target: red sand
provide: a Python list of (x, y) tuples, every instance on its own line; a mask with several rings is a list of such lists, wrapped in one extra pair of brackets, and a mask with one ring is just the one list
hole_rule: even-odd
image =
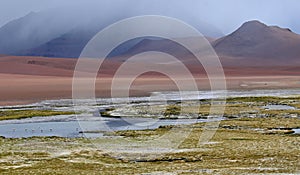
[[(0, 58), (0, 105), (11, 105), (29, 103), (35, 102), (48, 99), (57, 99), (72, 98), (72, 82), (73, 70), (77, 60), (76, 59), (56, 58), (24, 57), (8, 56), (4, 56)], [(224, 68), (226, 75), (227, 85), (229, 89), (258, 89), (263, 88), (267, 89), (274, 88), (300, 88), (300, 69), (294, 65), (281, 67), (262, 67), (228, 66)], [(156, 74), (149, 74), (141, 77), (136, 80), (131, 87), (130, 95), (135, 96), (148, 95), (150, 92), (155, 91), (176, 90), (177, 88), (172, 81), (166, 77)], [(98, 97), (110, 97), (111, 78), (115, 68), (121, 63), (111, 61), (107, 63), (102, 72), (106, 73), (96, 80), (96, 93)], [(209, 89), (209, 83), (203, 71), (199, 65), (191, 64), (188, 66), (195, 75), (199, 89)]]

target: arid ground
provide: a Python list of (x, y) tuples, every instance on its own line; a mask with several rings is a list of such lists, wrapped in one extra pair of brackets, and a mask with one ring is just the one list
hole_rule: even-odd
[[(0, 105), (8, 105), (29, 103), (49, 99), (55, 99), (72, 98), (72, 82), (74, 70), (77, 59), (61, 58), (25, 57), (17, 56), (2, 56), (0, 59), (0, 89), (1, 93), (0, 100)], [(236, 65), (229, 59), (223, 59), (224, 71), (226, 76), (227, 89), (247, 89), (264, 88), (268, 89), (277, 88), (296, 88), (300, 87), (300, 69), (294, 64), (282, 66), (271, 65), (265, 66), (249, 66), (240, 64)], [(167, 77), (163, 75), (152, 73), (141, 76), (135, 80), (130, 89), (130, 94), (133, 96), (149, 95), (149, 92), (155, 91), (176, 90), (177, 88), (173, 82)], [(111, 82), (113, 75), (122, 62), (118, 61), (110, 61), (105, 62), (100, 71), (96, 83), (96, 95), (99, 97), (110, 97)], [(208, 79), (204, 70), (202, 69), (200, 64), (194, 64), (190, 61), (185, 61), (186, 65), (192, 72), (196, 80), (199, 89), (209, 89), (210, 87)], [(126, 81), (126, 77), (122, 77), (122, 81)], [(143, 66), (136, 62), (137, 66)], [(185, 79), (184, 77), (177, 76), (180, 78)], [(190, 80), (186, 79), (187, 83)]]

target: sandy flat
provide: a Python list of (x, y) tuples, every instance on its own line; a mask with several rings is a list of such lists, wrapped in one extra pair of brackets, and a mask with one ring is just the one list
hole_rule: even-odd
[[(72, 98), (72, 77), (37, 76), (30, 75), (0, 74), (0, 90), (1, 94), (0, 99), (0, 105), (8, 105), (28, 103), (51, 99), (57, 99)], [(258, 77), (227, 77), (226, 80), (228, 89), (251, 89), (262, 88), (266, 89), (273, 88), (300, 88), (300, 77), (294, 76), (260, 76)], [(130, 89), (130, 95), (134, 96), (149, 95), (150, 92), (155, 91), (162, 91), (177, 90), (176, 85), (169, 79), (165, 77), (146, 77), (137, 79), (132, 85)], [(96, 93), (98, 97), (110, 97), (111, 91), (111, 82), (112, 78), (98, 78), (96, 84)], [(210, 88), (209, 83), (207, 78), (196, 78), (199, 89), (206, 90)], [(121, 87), (114, 87), (118, 90), (125, 90)], [(129, 81), (125, 79), (118, 80), (119, 81)], [(191, 80), (184, 80), (189, 84)]]
[[(0, 58), (0, 105), (6, 105), (30, 103), (50, 99), (57, 99), (72, 98), (72, 84), (73, 72), (77, 59), (53, 58), (27, 57), (4, 56)], [(225, 67), (224, 70), (226, 74), (227, 89), (259, 89), (282, 88), (300, 88), (300, 70), (294, 65), (281, 67), (242, 67), (238, 66), (234, 67)], [(150, 92), (157, 91), (169, 91), (178, 89), (174, 82), (165, 76), (151, 73), (140, 77), (134, 81), (130, 87), (130, 95), (135, 96), (149, 95)], [(111, 97), (111, 83), (115, 69), (121, 64), (113, 62), (108, 62), (101, 71), (102, 71), (96, 82), (96, 93), (97, 97)], [(210, 86), (208, 78), (199, 65), (191, 64), (187, 66), (193, 71), (199, 90), (209, 90)], [(178, 75), (177, 79), (181, 79), (188, 84), (192, 81), (183, 76)], [(120, 82), (128, 82), (129, 80), (125, 77), (114, 79)], [(127, 90), (127, 88), (122, 86), (114, 87), (117, 90)], [(139, 67), (144, 65), (135, 65)], [(217, 82), (223, 79), (218, 79)], [(83, 85), (83, 91), (85, 86)]]

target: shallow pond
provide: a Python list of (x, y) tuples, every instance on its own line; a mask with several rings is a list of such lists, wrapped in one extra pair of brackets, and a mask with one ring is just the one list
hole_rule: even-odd
[[(188, 119), (166, 120), (153, 119), (129, 118), (102, 118), (101, 116), (101, 120), (81, 121), (61, 121), (39, 122), (31, 122), (19, 123), (15, 122), (11, 123), (0, 124), (0, 135), (9, 138), (16, 138), (38, 136), (56, 136), (73, 138), (86, 136), (87, 137), (100, 137), (104, 135), (101, 132), (97, 133), (93, 133), (99, 131), (108, 131), (129, 130), (133, 130), (154, 129), (160, 126), (172, 125), (185, 124), (190, 124), (198, 122), (207, 122), (213, 120), (195, 119)], [(87, 131), (92, 133), (87, 133), (82, 134), (81, 131)]]
[(295, 130), (295, 134), (300, 134), (300, 129), (293, 129), (294, 132)]
[[(209, 122), (210, 120), (183, 119), (171, 120), (163, 120), (147, 118), (106, 118), (98, 116), (99, 111), (110, 107), (132, 105), (150, 105), (156, 103), (161, 103), (167, 100), (195, 100), (204, 99), (223, 98), (227, 93), (227, 97), (267, 96), (288, 96), (298, 94), (300, 94), (300, 90), (250, 90), (246, 91), (218, 91), (214, 92), (206, 91), (190, 92), (188, 91), (179, 93), (177, 92), (154, 92), (151, 97), (134, 97), (127, 99), (123, 98), (107, 99), (96, 99), (96, 105), (95, 101), (87, 100), (79, 100), (75, 108), (72, 99), (54, 100), (50, 100), (28, 105), (22, 105), (6, 107), (0, 107), (0, 110), (15, 110), (36, 109), (64, 111), (72, 111), (74, 110), (83, 114), (77, 116), (71, 115), (61, 116), (39, 117), (30, 118), (19, 120), (14, 120), (0, 121), (0, 135), (6, 137), (14, 137), (12, 138), (39, 136), (81, 137), (83, 136), (79, 131), (105, 131), (128, 130), (153, 129), (165, 125), (188, 124), (199, 122)], [(268, 106), (269, 109), (274, 107), (277, 109), (290, 109), (290, 106), (283, 106), (278, 105), (274, 106)], [(88, 137), (99, 137), (103, 135), (100, 133), (90, 133), (84, 135)]]
[(295, 107), (290, 106), (286, 105), (267, 105), (263, 107), (264, 109), (269, 110), (295, 110)]

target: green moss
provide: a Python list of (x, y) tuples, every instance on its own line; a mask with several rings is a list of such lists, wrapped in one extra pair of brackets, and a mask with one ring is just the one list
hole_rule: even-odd
[(180, 115), (181, 111), (181, 107), (176, 105), (171, 105), (167, 106), (167, 107), (164, 113), (164, 116), (169, 117), (172, 115)]
[(263, 114), (267, 114), (267, 115), (272, 117), (277, 116), (282, 116), (290, 114), (295, 114), (300, 115), (300, 110), (264, 110), (260, 112)]
[(0, 111), (0, 120), (5, 120), (18, 119), (29, 118), (39, 116), (46, 116), (63, 115), (68, 115), (75, 114), (75, 112), (67, 111), (60, 111), (42, 110), (7, 110), (5, 111)]
[(237, 141), (241, 140), (243, 141), (246, 140), (256, 140), (254, 139), (246, 138), (240, 137), (238, 138), (230, 138), (230, 140), (239, 140)]
[(300, 103), (296, 104), (289, 104), (289, 105), (294, 107), (300, 109)]
[[(262, 102), (266, 103), (267, 102), (271, 103), (272, 102), (277, 102), (281, 101), (286, 98), (277, 97), (268, 96), (264, 97), (241, 97), (227, 98), (226, 101), (229, 102)], [(292, 99), (297, 99), (299, 100), (300, 98), (294, 98)]]
[(258, 128), (262, 129), (271, 128), (278, 128), (283, 127), (296, 128), (300, 127), (300, 119), (296, 118), (275, 117), (269, 117), (267, 118), (241, 118), (230, 120), (226, 120), (221, 122), (221, 126), (220, 127), (228, 125), (229, 126), (235, 126), (233, 127), (239, 126), (247, 128)]
[(130, 137), (137, 138), (141, 137), (154, 136), (160, 136), (164, 134), (169, 131), (169, 130), (173, 128), (170, 126), (162, 126), (157, 129), (153, 130), (147, 129), (149, 130), (131, 130), (117, 131), (110, 134), (111, 135), (119, 136)]

